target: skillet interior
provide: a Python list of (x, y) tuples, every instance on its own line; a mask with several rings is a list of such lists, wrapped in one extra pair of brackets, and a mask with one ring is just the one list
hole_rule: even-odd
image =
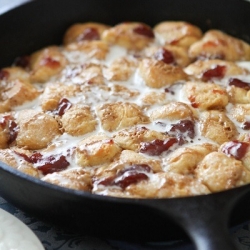
[[(16, 56), (28, 54), (42, 47), (52, 44), (60, 44), (64, 32), (68, 26), (75, 22), (96, 21), (112, 25), (127, 20), (140, 21), (152, 25), (163, 20), (185, 20), (197, 25), (204, 31), (211, 28), (217, 28), (250, 42), (250, 4), (244, 1), (234, 0), (200, 0), (143, 0), (129, 0), (125, 1), (109, 0), (92, 0), (88, 1), (74, 0), (42, 0), (29, 3), (1, 16), (0, 21), (0, 36), (0, 67), (7, 66), (11, 64)], [(7, 167), (3, 163), (0, 167), (0, 194), (19, 208), (43, 219), (73, 227), (91, 234), (123, 239), (132, 239), (163, 240), (184, 237), (184, 232), (176, 225), (148, 207), (144, 207), (140, 200), (129, 201), (125, 199), (120, 199), (86, 194), (50, 185), (34, 179)], [(234, 225), (248, 218), (247, 211), (250, 207), (249, 197), (245, 196), (233, 212), (231, 224)], [(181, 199), (183, 203), (192, 202), (193, 197)]]
[[(1, 162), (0, 169), (0, 192), (1, 196), (22, 210), (52, 225), (55, 224), (74, 231), (86, 234), (113, 239), (137, 241), (159, 241), (189, 239), (184, 230), (176, 224), (172, 217), (151, 208), (148, 204), (155, 204), (157, 200), (151, 199), (147, 199), (145, 204), (141, 199), (130, 199), (110, 197), (104, 197), (64, 188), (50, 184), (34, 178), (9, 167), (5, 164)], [(190, 209), (185, 209), (190, 205), (195, 203), (204, 202), (209, 206), (211, 201), (220, 204), (221, 200), (226, 200), (243, 192), (245, 194), (238, 202), (233, 211), (229, 225), (231, 227), (250, 219), (248, 211), (250, 207), (250, 185), (211, 195), (170, 199), (158, 199), (158, 201), (163, 201), (165, 206), (169, 206), (171, 211), (176, 208), (176, 212), (181, 212), (186, 216), (190, 216)], [(210, 209), (214, 209), (213, 203)]]
[(114, 239), (129, 240), (146, 240), (148, 241), (171, 240), (187, 238), (183, 230), (174, 223), (168, 220), (151, 209), (140, 204), (140, 200), (133, 200), (131, 204), (131, 199), (120, 199), (109, 197), (104, 197), (67, 189), (37, 180), (16, 171), (2, 163), (0, 171), (0, 194), (7, 200), (19, 208), (49, 223), (65, 227), (77, 232), (81, 232), (85, 234)]
[(250, 25), (249, 16), (250, 4), (243, 0), (205, 0), (201, 1), (197, 0), (191, 0), (187, 1), (183, 0), (146, 0), (142, 1), (138, 0), (117, 1), (113, 0), (89, 0), (85, 1), (77, 0), (72, 1), (68, 0), (44, 0), (42, 1), (33, 1), (21, 7), (15, 9), (1, 16), (1, 20), (0, 32), (1, 36), (0, 43), (0, 52), (1, 58), (0, 63), (0, 67), (7, 66), (11, 64), (16, 57), (24, 54), (28, 54), (47, 45), (61, 43), (63, 34), (70, 25), (76, 22), (96, 21), (113, 25), (126, 20), (145, 22), (151, 26), (163, 20), (184, 20), (192, 23), (200, 27), (203, 31), (213, 28), (217, 28), (243, 39), (250, 43), (250, 36), (249, 31)]

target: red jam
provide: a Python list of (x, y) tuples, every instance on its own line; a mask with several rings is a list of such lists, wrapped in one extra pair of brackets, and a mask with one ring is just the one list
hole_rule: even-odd
[(3, 129), (7, 129), (9, 137), (8, 140), (8, 144), (10, 144), (15, 141), (18, 134), (18, 126), (16, 122), (14, 121), (13, 117), (12, 117), (8, 115), (4, 116), (3, 116), (0, 121), (0, 125)]
[(151, 142), (144, 142), (140, 144), (140, 152), (143, 153), (153, 156), (158, 156), (162, 154), (164, 152), (168, 151), (174, 144), (178, 143), (178, 139), (176, 138), (169, 138), (165, 140), (162, 140), (156, 139)]
[(9, 137), (8, 144), (10, 144), (15, 141), (18, 133), (18, 128), (17, 124), (14, 120), (10, 120), (8, 124), (9, 132)]
[(235, 78), (230, 78), (229, 81), (229, 86), (233, 86), (241, 88), (248, 90), (250, 90), (250, 83), (242, 81), (242, 80)]
[(46, 58), (44, 58), (41, 63), (41, 65), (42, 65), (52, 68), (57, 68), (61, 66), (59, 65), (61, 65), (59, 61), (52, 59), (54, 58), (48, 57)]
[(141, 181), (146, 180), (148, 179), (148, 175), (145, 173), (149, 173), (152, 172), (151, 167), (145, 164), (135, 164), (130, 167), (119, 171), (117, 175), (102, 179), (103, 180), (98, 181), (99, 186), (100, 185), (109, 186), (118, 186), (124, 189), (130, 185), (135, 184)]
[(231, 141), (225, 144), (222, 149), (222, 152), (229, 156), (231, 156), (238, 160), (241, 160), (245, 155), (249, 146), (249, 143), (245, 142), (241, 142), (236, 140), (235, 141)]
[(9, 76), (9, 72), (6, 70), (0, 70), (0, 80), (6, 80)]
[(71, 108), (72, 104), (67, 98), (62, 98), (59, 103), (57, 109), (53, 111), (53, 114), (61, 116), (65, 113), (65, 111)]
[(244, 130), (250, 130), (250, 122), (247, 121), (243, 123), (242, 128)]
[(100, 38), (100, 36), (98, 30), (95, 28), (92, 27), (85, 29), (83, 32), (77, 39), (78, 43), (79, 41), (90, 40), (99, 40)]
[(225, 75), (226, 70), (226, 66), (220, 65), (216, 65), (215, 67), (210, 69), (206, 71), (202, 74), (202, 79), (206, 81), (208, 81), (212, 79), (213, 78), (223, 78)]
[[(178, 137), (183, 136), (183, 135), (185, 132), (187, 136), (192, 139), (195, 137), (195, 131), (194, 122), (190, 120), (181, 120), (181, 121), (175, 124), (172, 124), (170, 129), (169, 131), (171, 135), (172, 133)], [(185, 138), (185, 135), (184, 136)]]
[(189, 99), (191, 103), (191, 106), (194, 108), (198, 108), (199, 106), (199, 105), (196, 101), (196, 100), (194, 96), (190, 96)]
[(58, 172), (65, 169), (70, 165), (65, 156), (61, 155), (60, 154), (56, 155), (43, 156), (41, 153), (37, 152), (34, 153), (30, 156), (27, 155), (22, 153), (16, 152), (15, 153), (20, 156), (26, 161), (33, 164), (39, 170), (45, 175), (56, 172)]
[(154, 55), (154, 58), (157, 60), (162, 61), (167, 64), (173, 64), (175, 63), (175, 59), (171, 51), (167, 50), (163, 48), (159, 49)]
[(154, 38), (154, 33), (151, 28), (145, 25), (142, 24), (138, 26), (133, 29), (134, 32), (140, 35), (150, 38)]
[(30, 62), (30, 57), (28, 56), (20, 56), (22, 57), (17, 57), (14, 62), (14, 65), (19, 67), (26, 68), (29, 66)]

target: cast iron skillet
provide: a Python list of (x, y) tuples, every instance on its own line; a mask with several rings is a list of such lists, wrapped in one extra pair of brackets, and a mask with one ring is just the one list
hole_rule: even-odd
[[(214, 194), (183, 198), (163, 199), (129, 199), (105, 197), (63, 188), (38, 180), (19, 172), (2, 163), (0, 163), (0, 192), (1, 196), (19, 208), (41, 219), (79, 231), (90, 234), (117, 239), (144, 241), (179, 239), (189, 236), (199, 250), (231, 250), (236, 249), (229, 237), (227, 226), (236, 225), (250, 218), (249, 212), (250, 204), (250, 185)], [(68, 26), (76, 22), (95, 21), (113, 25), (123, 21), (140, 21), (152, 25), (164, 20), (184, 20), (200, 26), (204, 31), (211, 28), (221, 29), (250, 43), (250, 3), (240, 0), (142, 0), (83, 0), (44, 0), (30, 2), (0, 16), (0, 67), (9, 66), (16, 56), (28, 54), (45, 46), (61, 43), (63, 34)]]

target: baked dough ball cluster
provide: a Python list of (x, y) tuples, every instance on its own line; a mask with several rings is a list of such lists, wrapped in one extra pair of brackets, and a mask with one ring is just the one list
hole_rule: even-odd
[(60, 45), (50, 45), (29, 55), (18, 57), (11, 66), (0, 69), (0, 160), (19, 171), (55, 185), (100, 195), (135, 198), (159, 198), (189, 196), (212, 193), (232, 188), (250, 183), (250, 45), (244, 41), (218, 30), (209, 30), (204, 33), (198, 26), (182, 21), (164, 21), (152, 27), (142, 22), (125, 22), (112, 26), (101, 23), (91, 22), (74, 24), (67, 29)]

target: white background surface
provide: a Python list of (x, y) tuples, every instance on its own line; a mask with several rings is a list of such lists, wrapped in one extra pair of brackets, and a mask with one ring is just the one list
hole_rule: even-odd
[(0, 14), (1, 14), (9, 10), (9, 9), (14, 7), (15, 6), (19, 5), (19, 4), (27, 1), (29, 0), (0, 0)]

